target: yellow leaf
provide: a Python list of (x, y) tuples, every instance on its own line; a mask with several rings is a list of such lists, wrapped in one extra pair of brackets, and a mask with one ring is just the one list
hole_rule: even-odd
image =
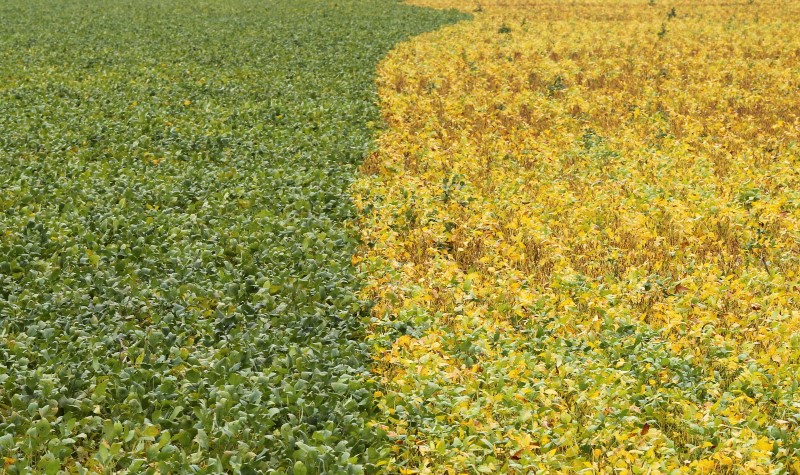
[(773, 442), (766, 438), (760, 438), (754, 446), (755, 449), (761, 451), (771, 451), (773, 447)]

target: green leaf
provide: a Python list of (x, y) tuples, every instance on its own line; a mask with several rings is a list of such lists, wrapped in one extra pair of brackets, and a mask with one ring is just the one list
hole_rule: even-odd
[(297, 461), (294, 463), (293, 470), (293, 474), (296, 475), (305, 475), (307, 474), (307, 470), (305, 464), (301, 461)]

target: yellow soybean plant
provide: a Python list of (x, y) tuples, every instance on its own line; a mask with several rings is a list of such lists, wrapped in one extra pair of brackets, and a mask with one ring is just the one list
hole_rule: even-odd
[(377, 355), (374, 370), (383, 387), (376, 395), (381, 413), (375, 422), (394, 442), (381, 467), (386, 473), (800, 473), (800, 144), (800, 4), (791, 1), (579, 0), (565, 2), (414, 0), (416, 4), (472, 11), (474, 19), (414, 39), (397, 48), (379, 68), (379, 88), (386, 128), (352, 192), (362, 213), (363, 245), (356, 259), (369, 278), (365, 294), (375, 301), (368, 338)]

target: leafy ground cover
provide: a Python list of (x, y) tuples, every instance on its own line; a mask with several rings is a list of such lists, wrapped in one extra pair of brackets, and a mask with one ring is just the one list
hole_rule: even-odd
[(414, 0), (416, 4), (464, 8), (476, 19), (426, 34), (397, 48), (380, 67), (379, 90), (388, 129), (353, 190), (364, 219), (360, 266), (371, 275), (365, 296), (376, 299), (369, 338), (376, 349), (382, 423), (395, 441), (394, 454), (382, 465), (388, 473), (800, 473), (800, 275), (800, 38), (795, 32), (800, 13), (796, 2), (575, 1), (566, 2)]
[(436, 12), (379, 0), (282, 2), (241, 0), (191, 2), (142, 0), (136, 2), (11, 0), (0, 4), (0, 469), (5, 473), (361, 473), (386, 449), (377, 429), (365, 426), (373, 394), (360, 324), (366, 309), (351, 261), (357, 236), (345, 224), (355, 215), (347, 188), (372, 139), (371, 122), (378, 120), (374, 86), (375, 64), (396, 41), (464, 16), (457, 12)]

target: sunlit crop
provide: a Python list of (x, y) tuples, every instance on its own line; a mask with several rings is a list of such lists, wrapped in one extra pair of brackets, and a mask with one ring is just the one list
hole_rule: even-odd
[(635, 473), (800, 473), (800, 192), (800, 8), (796, 2), (634, 1), (539, 3), (416, 0), (416, 4), (458, 8), (474, 13), (474, 19), (417, 38), (396, 49), (379, 68), (379, 90), (387, 127), (353, 191), (363, 215), (363, 247), (356, 259), (369, 277), (366, 295), (375, 300), (369, 339), (376, 353), (375, 371), (383, 386), (377, 395), (382, 413), (376, 422), (395, 442), (382, 468), (391, 473)]
[(375, 136), (368, 123), (379, 120), (374, 81), (376, 64), (396, 42), (463, 17), (461, 13), (417, 9), (389, 0), (316, 0), (265, 2), (261, 0), (1, 0), (0, 5), (0, 475), (133, 474), (355, 475), (369, 472), (388, 442), (371, 423), (375, 388), (361, 322), (367, 306), (358, 296), (360, 283), (351, 259), (359, 237), (349, 224), (356, 214), (348, 189)]

